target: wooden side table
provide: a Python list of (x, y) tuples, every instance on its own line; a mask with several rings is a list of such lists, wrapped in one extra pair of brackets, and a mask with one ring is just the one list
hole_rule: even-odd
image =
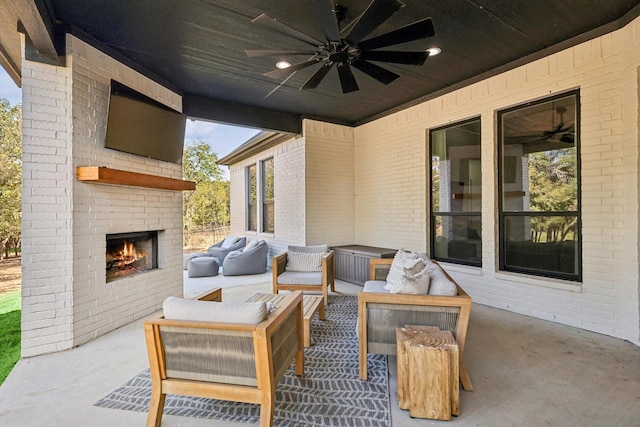
[(411, 417), (427, 418), (442, 420), (450, 420), (452, 415), (459, 415), (459, 357), (458, 346), (451, 333), (431, 326), (414, 326), (406, 325), (405, 328), (396, 328), (397, 348), (397, 384), (398, 400), (400, 408), (409, 410)]
[[(325, 320), (325, 310), (324, 301), (322, 296), (303, 295), (303, 324), (304, 346), (309, 348), (311, 344), (310, 333), (310, 326), (312, 318), (317, 312), (320, 320)], [(286, 294), (264, 294), (260, 293), (251, 297), (248, 301), (260, 301), (269, 302), (277, 305), (281, 300), (287, 296)]]

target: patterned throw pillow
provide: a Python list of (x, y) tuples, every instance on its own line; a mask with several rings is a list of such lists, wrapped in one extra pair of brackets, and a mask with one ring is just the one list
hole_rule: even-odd
[(286, 269), (287, 271), (306, 272), (318, 272), (322, 271), (322, 259), (326, 252), (318, 252), (308, 253), (292, 251), (287, 251), (287, 264)]

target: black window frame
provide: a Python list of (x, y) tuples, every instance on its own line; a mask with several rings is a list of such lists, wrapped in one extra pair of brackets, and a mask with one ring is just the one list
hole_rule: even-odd
[[(452, 128), (461, 126), (478, 121), (481, 129), (482, 116), (477, 116), (468, 119), (434, 128), (429, 130), (428, 137), (428, 174), (429, 207), (430, 245), (430, 257), (436, 260), (461, 265), (466, 265), (476, 267), (482, 267), (482, 247), (483, 245), (482, 236), (480, 236), (480, 257), (479, 261), (466, 260), (458, 258), (445, 257), (436, 255), (436, 216), (453, 218), (458, 217), (477, 217), (480, 221), (480, 226), (482, 230), (482, 211), (476, 212), (448, 212), (434, 211), (433, 188), (433, 170), (432, 166), (433, 150), (433, 133)], [(480, 146), (480, 152), (482, 153), (481, 143)]]
[[(247, 231), (256, 232), (258, 231), (258, 178), (257, 164), (252, 164), (247, 166), (245, 170), (246, 184), (246, 222), (245, 226)], [(255, 192), (255, 199), (252, 203), (252, 191)], [(255, 178), (252, 183), (251, 175), (252, 174), (252, 169)], [(254, 221), (254, 228), (252, 228), (252, 218)]]
[[(261, 232), (275, 234), (275, 214), (274, 210), (275, 206), (275, 167), (274, 158), (271, 157), (260, 161), (260, 169), (261, 176), (260, 185), (261, 189), (260, 194), (261, 198), (260, 203), (262, 207), (261, 212)], [(266, 166), (267, 162), (271, 162), (271, 167), (273, 178), (271, 181), (273, 197), (273, 200), (267, 201), (266, 193), (267, 191)], [(268, 223), (269, 217), (273, 220), (270, 226), (270, 228)], [(268, 214), (270, 211), (273, 215), (271, 216)]]
[[(497, 129), (497, 187), (498, 209), (498, 246), (499, 270), (533, 276), (578, 282), (582, 282), (583, 272), (582, 247), (583, 243), (582, 227), (581, 169), (581, 140), (580, 133), (581, 113), (580, 90), (576, 89), (570, 91), (559, 93), (537, 100), (528, 102), (497, 111), (496, 119)], [(575, 134), (576, 166), (577, 182), (576, 203), (577, 207), (576, 211), (504, 211), (503, 172), (502, 164), (503, 160), (503, 116), (508, 113), (533, 106), (551, 102), (558, 99), (566, 98), (571, 96), (575, 97), (575, 120), (574, 130)], [(547, 216), (576, 216), (576, 236), (577, 240), (576, 251), (577, 274), (568, 274), (544, 270), (506, 265), (506, 238), (505, 234), (507, 217), (544, 217)]]

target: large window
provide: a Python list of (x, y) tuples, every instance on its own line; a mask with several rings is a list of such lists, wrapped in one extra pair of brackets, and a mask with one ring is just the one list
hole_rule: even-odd
[(436, 259), (456, 263), (480, 266), (482, 249), (481, 202), (482, 185), (481, 180), (481, 152), (480, 119), (475, 119), (465, 122), (430, 131), (430, 150), (431, 166), (430, 170), (431, 206), (431, 256)]
[(252, 165), (246, 168), (247, 200), (247, 207), (246, 211), (247, 219), (247, 231), (257, 231), (257, 209), (258, 205), (257, 196), (257, 180), (256, 165)]
[(273, 158), (270, 158), (261, 162), (261, 167), (262, 175), (261, 184), (262, 190), (261, 194), (262, 198), (262, 232), (273, 233), (274, 231), (274, 163)]
[(579, 132), (579, 91), (573, 91), (565, 94), (498, 112), (499, 147), (499, 208), (500, 270), (581, 281), (581, 246)]

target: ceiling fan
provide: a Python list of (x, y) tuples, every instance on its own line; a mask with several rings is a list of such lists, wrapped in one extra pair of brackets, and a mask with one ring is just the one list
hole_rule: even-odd
[(264, 13), (251, 21), (254, 23), (286, 35), (310, 45), (312, 49), (302, 50), (244, 50), (248, 57), (296, 55), (311, 56), (307, 60), (282, 69), (277, 69), (263, 74), (274, 79), (287, 78), (297, 71), (316, 64), (322, 65), (300, 88), (306, 90), (316, 88), (335, 64), (337, 69), (343, 93), (347, 93), (359, 90), (351, 66), (359, 70), (386, 85), (397, 79), (399, 75), (370, 61), (412, 65), (423, 65), (429, 55), (428, 51), (394, 51), (377, 49), (434, 36), (435, 32), (430, 17), (375, 37), (367, 39), (365, 38), (388, 19), (404, 5), (399, 0), (372, 0), (364, 12), (350, 24), (341, 29), (340, 24), (345, 18), (346, 8), (329, 0), (307, 0), (322, 31), (327, 41), (321, 41), (284, 24)]

